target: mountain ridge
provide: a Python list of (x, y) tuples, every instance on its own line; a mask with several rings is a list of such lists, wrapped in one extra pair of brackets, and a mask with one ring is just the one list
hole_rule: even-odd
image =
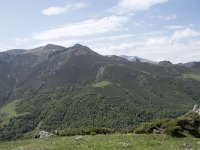
[[(200, 103), (200, 69), (197, 67), (186, 67), (181, 65), (155, 64), (128, 61), (118, 56), (112, 56), (110, 57), (101, 55), (95, 52), (88, 47), (77, 44), (67, 48), (54, 45), (46, 45), (45, 50), (40, 47), (25, 51), (21, 50), (18, 52), (14, 51), (4, 52), (0, 52), (0, 119), (0, 131), (4, 131), (1, 138), (4, 139), (12, 138), (16, 133), (15, 128), (18, 124), (21, 131), (20, 136), (35, 129), (36, 127), (47, 130), (51, 130), (92, 126), (99, 127), (126, 128), (137, 124), (141, 122), (164, 117), (175, 117), (186, 112), (195, 104)], [(6, 110), (12, 106), (12, 114)], [(27, 122), (27, 124), (19, 124), (21, 122)]]
[[(86, 46), (84, 46), (78, 43), (73, 45), (74, 46), (71, 46), (67, 48), (66, 47), (53, 44), (49, 44), (51, 43), (44, 45), (46, 46), (41, 46), (36, 48), (30, 49), (14, 49), (8, 50), (1, 52), (0, 53), (5, 53), (3, 52), (8, 53), (15, 54), (30, 53), (34, 53), (35, 50), (37, 54), (37, 51), (45, 51), (45, 49), (49, 51), (54, 52), (58, 50), (71, 48), (75, 48), (75, 47), (79, 48), (84, 47), (91, 50), (92, 51), (91, 49)], [(158, 64), (163, 62), (167, 62), (167, 61), (171, 63), (172, 64), (177, 65), (189, 67), (195, 66), (196, 64), (200, 63), (200, 61), (191, 61), (184, 63), (178, 62), (180, 63), (172, 63), (170, 61), (166, 60), (160, 61), (160, 62), (147, 59), (136, 56), (119, 55), (118, 57), (124, 58), (125, 59), (129, 61), (136, 62), (147, 63), (154, 64)], [(115, 55), (108, 55), (110, 57)], [(93, 51), (93, 52), (97, 54), (97, 53)], [(41, 54), (40, 52), (39, 54)]]
[[(82, 47), (89, 49), (95, 53), (98, 54), (89, 48), (90, 47), (84, 46), (78, 43), (73, 45), (74, 46), (71, 46), (67, 48), (63, 46), (58, 45), (49, 43), (49, 44), (44, 45), (46, 46), (41, 46), (36, 48), (30, 49), (14, 49), (8, 50), (1, 52), (0, 53), (8, 53), (15, 54), (30, 53), (34, 53), (34, 51), (44, 51), (45, 49), (49, 51), (54, 51), (64, 49), (73, 48), (77, 47), (75, 48), (84, 48)], [(146, 59), (141, 57), (135, 56), (119, 55), (118, 57), (124, 58), (125, 59), (129, 61), (138, 62), (154, 64), (159, 64), (159, 61), (154, 61), (152, 60)], [(196, 64), (200, 63), (200, 61), (190, 61), (185, 63), (178, 62), (180, 63), (172, 63), (173, 64), (184, 66), (191, 67)], [(167, 61), (170, 62), (171, 64), (171, 62), (167, 60), (162, 60), (164, 61), (160, 61), (161, 62)], [(110, 57), (113, 56), (115, 55), (113, 55), (106, 55)]]

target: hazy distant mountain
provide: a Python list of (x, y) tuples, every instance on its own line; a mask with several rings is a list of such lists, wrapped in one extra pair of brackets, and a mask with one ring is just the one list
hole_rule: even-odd
[(184, 63), (178, 64), (186, 67), (197, 68), (195, 69), (200, 69), (200, 62), (189, 62), (187, 63), (182, 64)]
[(71, 47), (67, 48), (60, 46), (49, 44), (48, 45), (28, 50), (11, 50), (0, 53), (0, 139), (6, 139), (17, 138), (30, 131), (36, 129), (42, 129), (51, 130), (67, 128), (92, 126), (99, 127), (115, 127), (117, 128), (130, 127), (140, 122), (163, 117), (174, 117), (188, 111), (195, 104), (200, 103), (200, 74), (199, 63), (190, 66), (172, 65), (167, 61), (160, 63), (155, 62), (136, 57), (122, 56), (110, 56), (112, 57), (103, 56), (93, 51), (88, 47), (77, 44)]
[(153, 61), (142, 58), (135, 56), (131, 56), (121, 55), (120, 57), (127, 59), (128, 61), (137, 62), (141, 62), (154, 64), (158, 64), (158, 62)]

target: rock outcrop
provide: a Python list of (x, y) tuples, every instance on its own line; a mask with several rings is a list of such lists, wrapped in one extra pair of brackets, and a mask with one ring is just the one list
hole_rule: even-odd
[(49, 137), (49, 133), (45, 131), (40, 131), (39, 133), (39, 137), (42, 138), (44, 138)]
[(200, 109), (198, 105), (194, 105), (194, 106), (191, 112), (197, 113), (200, 117)]

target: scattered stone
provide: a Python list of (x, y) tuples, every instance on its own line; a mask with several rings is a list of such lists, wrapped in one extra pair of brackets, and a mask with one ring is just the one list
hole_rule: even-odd
[(181, 146), (180, 145), (181, 150), (197, 150), (195, 149), (191, 146), (185, 143)]
[(120, 144), (119, 142), (120, 146), (125, 147), (129, 147), (130, 145), (129, 144), (124, 142), (120, 142)]
[(75, 135), (75, 139), (78, 140), (83, 139), (83, 136), (79, 135)]
[(22, 147), (20, 147), (15, 150), (24, 150), (24, 148)]
[(153, 129), (153, 133), (156, 134), (161, 134), (161, 132), (159, 130), (155, 129)]

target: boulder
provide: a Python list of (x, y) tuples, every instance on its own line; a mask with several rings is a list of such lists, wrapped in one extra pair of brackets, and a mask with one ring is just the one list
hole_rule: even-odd
[(44, 138), (49, 137), (49, 133), (46, 131), (41, 131), (39, 132), (40, 138)]
[(200, 109), (198, 105), (194, 105), (193, 109), (190, 111), (196, 113), (200, 116)]

